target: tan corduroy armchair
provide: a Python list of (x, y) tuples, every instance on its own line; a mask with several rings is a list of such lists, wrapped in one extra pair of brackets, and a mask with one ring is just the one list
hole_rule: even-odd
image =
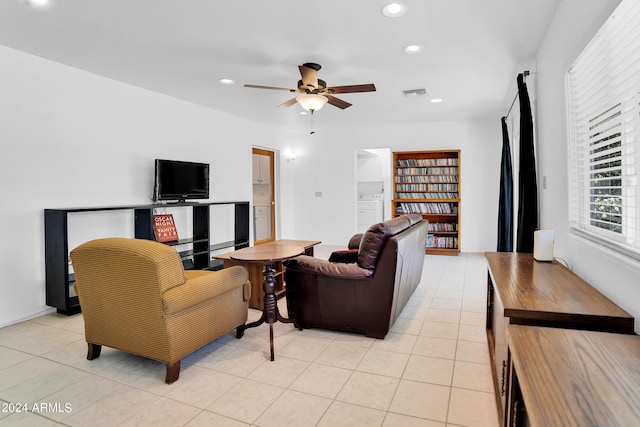
[(166, 384), (178, 380), (182, 358), (220, 336), (236, 329), (236, 338), (242, 337), (248, 313), (248, 302), (251, 290), (247, 271), (242, 267), (233, 267), (214, 272), (184, 270), (179, 256), (175, 250), (164, 244), (146, 240), (123, 238), (107, 238), (89, 241), (70, 251), (75, 277), (75, 285), (84, 318), (89, 361), (99, 357), (103, 345), (166, 363)]

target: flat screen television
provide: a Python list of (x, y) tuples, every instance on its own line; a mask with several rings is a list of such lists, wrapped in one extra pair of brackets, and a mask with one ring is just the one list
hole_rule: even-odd
[(173, 160), (155, 159), (155, 173), (153, 199), (154, 201), (176, 201), (181, 202), (190, 199), (209, 199), (209, 164)]

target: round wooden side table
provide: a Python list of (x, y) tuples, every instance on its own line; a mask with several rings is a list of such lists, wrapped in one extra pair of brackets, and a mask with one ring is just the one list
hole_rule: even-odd
[(264, 265), (264, 279), (263, 283), (264, 297), (263, 311), (259, 320), (248, 324), (243, 327), (240, 336), (246, 329), (259, 326), (265, 322), (269, 324), (270, 336), (270, 349), (271, 361), (275, 360), (274, 350), (273, 327), (273, 323), (279, 321), (283, 323), (293, 323), (293, 320), (283, 317), (280, 313), (277, 304), (277, 298), (275, 293), (276, 285), (274, 277), (275, 271), (273, 267), (274, 262), (279, 262), (303, 254), (305, 250), (303, 246), (287, 245), (259, 245), (238, 250), (231, 254), (231, 258), (236, 260)]

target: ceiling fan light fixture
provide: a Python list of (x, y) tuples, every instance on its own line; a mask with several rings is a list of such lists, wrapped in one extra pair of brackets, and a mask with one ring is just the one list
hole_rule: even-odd
[(316, 94), (305, 94), (296, 97), (296, 100), (304, 109), (313, 113), (319, 110), (328, 102), (328, 98), (324, 96)]

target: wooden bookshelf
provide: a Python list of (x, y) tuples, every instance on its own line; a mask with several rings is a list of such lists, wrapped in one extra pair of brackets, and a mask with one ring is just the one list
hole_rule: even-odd
[(425, 252), (431, 254), (458, 255), (460, 246), (460, 164), (460, 150), (438, 150), (434, 151), (419, 151), (393, 152), (394, 190), (392, 205), (394, 217), (410, 213), (420, 213), (429, 223), (429, 234)]

